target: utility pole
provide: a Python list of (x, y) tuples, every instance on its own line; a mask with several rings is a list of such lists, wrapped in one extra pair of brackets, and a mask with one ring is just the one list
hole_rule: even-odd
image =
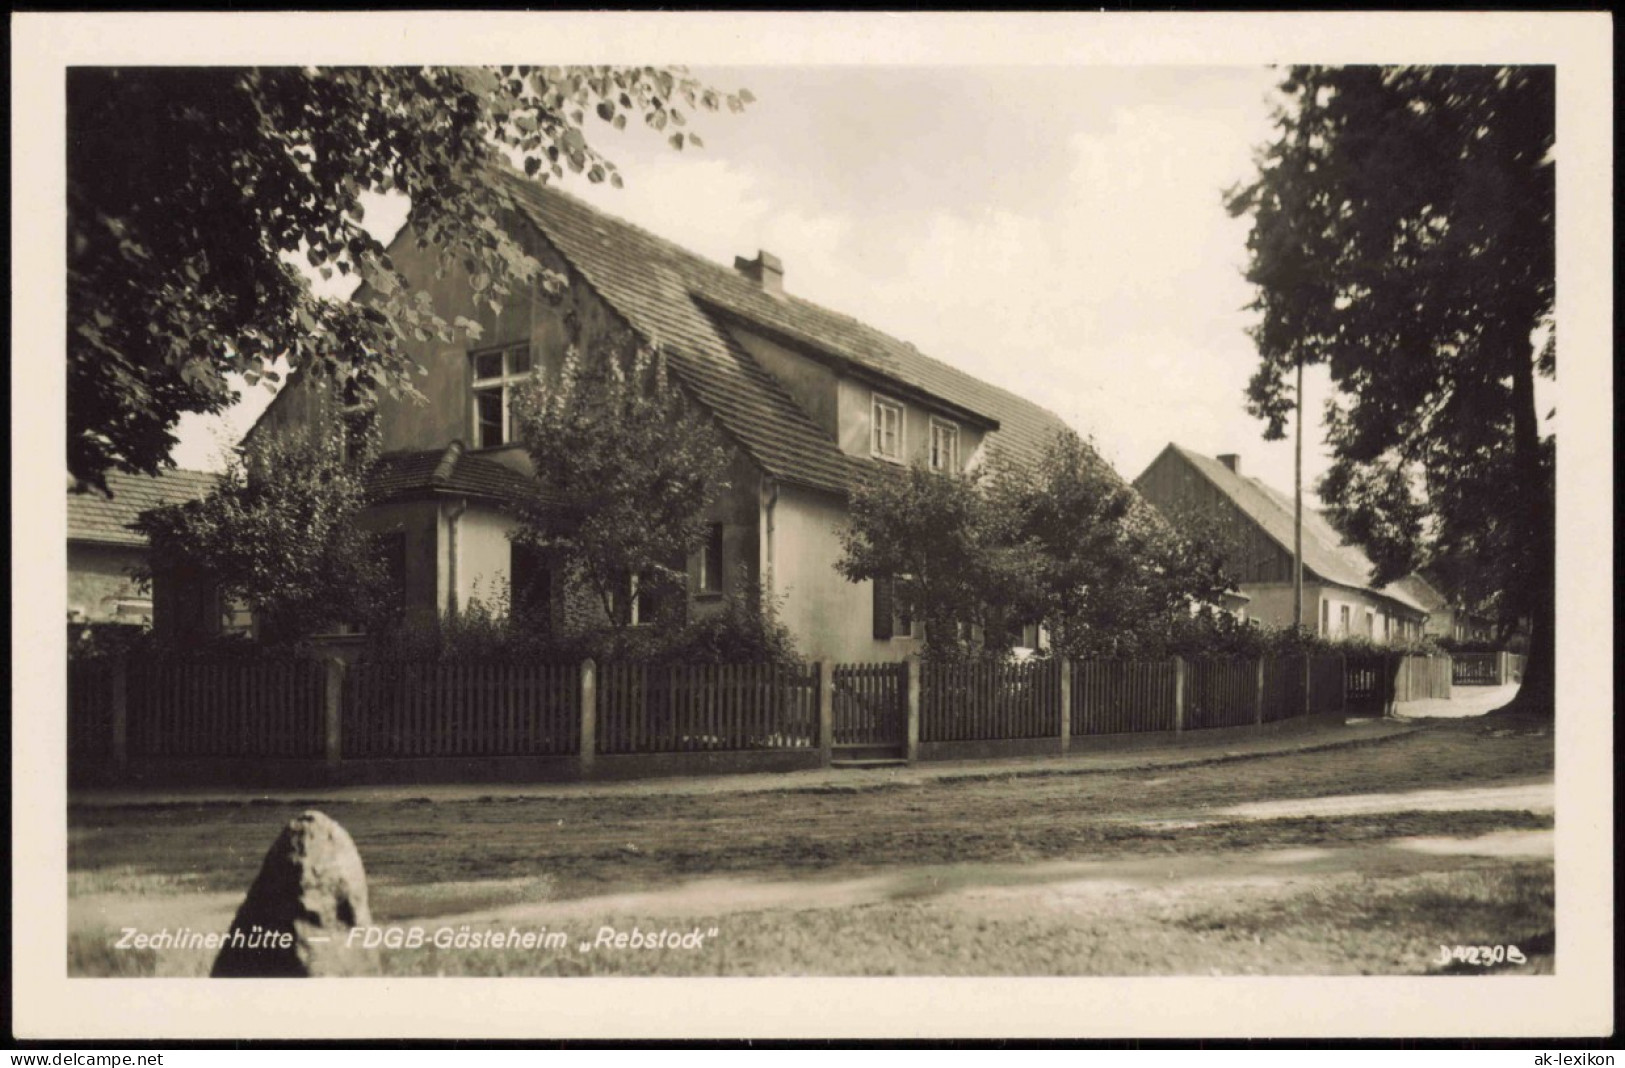
[(1301, 356), (1297, 362), (1296, 375), (1297, 407), (1295, 419), (1295, 513), (1293, 578), (1294, 596), (1293, 613), (1294, 631), (1303, 631), (1303, 574), (1302, 551), (1303, 501), (1302, 489), (1303, 427), (1303, 362)]

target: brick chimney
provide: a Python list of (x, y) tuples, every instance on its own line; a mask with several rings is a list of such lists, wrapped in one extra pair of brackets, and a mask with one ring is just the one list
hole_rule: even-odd
[(1241, 475), (1241, 457), (1237, 454), (1221, 454), (1216, 457), (1218, 461), (1231, 471), (1239, 476)]
[(779, 258), (762, 249), (754, 260), (748, 260), (735, 256), (734, 268), (759, 285), (763, 291), (776, 296), (783, 296), (783, 284), (784, 268)]

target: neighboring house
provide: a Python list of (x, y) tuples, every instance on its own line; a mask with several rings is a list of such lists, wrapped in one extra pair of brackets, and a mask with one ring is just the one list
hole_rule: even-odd
[(111, 498), (95, 490), (67, 495), (68, 621), (72, 623), (110, 623), (151, 626), (154, 614), (151, 592), (139, 588), (131, 573), (148, 562), (148, 539), (131, 526), (143, 511), (203, 497), (218, 477), (212, 473), (174, 469), (155, 477), (109, 472), (105, 478)]
[[(1250, 619), (1278, 627), (1293, 624), (1294, 503), (1291, 497), (1241, 473), (1239, 456), (1206, 457), (1171, 442), (1135, 481), (1134, 487), (1176, 525), (1187, 516), (1202, 515), (1217, 519), (1226, 539), (1226, 564), (1249, 600), (1246, 610)], [(1303, 624), (1317, 634), (1330, 637), (1363, 636), (1379, 643), (1421, 637), (1430, 611), (1408, 580), (1378, 587), (1371, 584), (1372, 564), (1361, 550), (1345, 542), (1317, 510), (1303, 509)]]
[[(879, 465), (924, 462), (943, 470), (965, 470), (997, 445), (1018, 461), (1033, 460), (1064, 423), (1038, 406), (918, 352), (913, 346), (785, 292), (783, 264), (767, 252), (724, 268), (556, 190), (514, 179), (523, 214), (513, 233), (543, 264), (568, 276), (564, 298), (515, 296), (497, 312), (475, 299), (467, 277), (456, 269), (437, 279), (433, 250), (418, 250), (409, 224), (390, 246), (391, 260), (430, 295), (447, 321), (463, 315), (482, 324), (482, 340), (470, 345), (429, 342), (409, 346), (409, 355), (427, 370), (415, 383), (429, 403), (380, 397), (371, 414), (385, 454), (372, 479), (368, 527), (392, 537), (391, 563), (403, 580), (408, 612), (431, 617), (477, 598), (560, 606), (559, 582), (508, 540), (515, 523), (504, 506), (533, 472), (508, 414), (511, 392), (527, 375), (556, 373), (575, 329), (584, 353), (597, 341), (657, 343), (668, 357), (674, 379), (716, 422), (735, 452), (726, 492), (712, 507), (708, 543), (688, 561), (690, 612), (704, 612), (746, 582), (758, 581), (780, 601), (780, 614), (805, 657), (849, 660), (893, 659), (915, 646), (907, 621), (896, 618), (886, 583), (849, 583), (834, 570), (853, 479)], [(357, 414), (295, 375), (250, 432), (263, 434)]]
[(1497, 636), (1494, 622), (1458, 605), (1437, 586), (1420, 574), (1412, 574), (1394, 584), (1404, 589), (1428, 609), (1429, 615), (1425, 628), (1426, 635), (1462, 642), (1491, 642)]

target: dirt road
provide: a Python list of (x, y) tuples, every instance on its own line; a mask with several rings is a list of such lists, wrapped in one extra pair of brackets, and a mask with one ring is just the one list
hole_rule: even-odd
[[(1489, 735), (1457, 722), (1365, 746), (1182, 766), (733, 793), (504, 798), (437, 803), (341, 802), (322, 806), (349, 829), (365, 856), (379, 922), (437, 925), (550, 925), (586, 939), (605, 925), (678, 924), (719, 931), (704, 951), (527, 955), (429, 950), (385, 955), (389, 970), (414, 974), (1129, 974), (1426, 972), (1441, 943), (1550, 939), (1551, 737)], [(174, 956), (140, 963), (97, 950), (110, 928), (228, 919), (276, 827), (297, 809), (276, 805), (207, 805), (79, 809), (70, 813), (70, 908), (79, 970), (195, 974), (201, 963)]]

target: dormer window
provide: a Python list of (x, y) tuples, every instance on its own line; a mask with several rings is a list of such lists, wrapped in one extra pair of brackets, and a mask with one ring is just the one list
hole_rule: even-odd
[(872, 455), (878, 458), (899, 463), (903, 462), (904, 446), (903, 405), (875, 393), (872, 402)]
[(511, 443), (514, 436), (511, 413), (512, 399), (515, 388), (532, 374), (531, 344), (527, 341), (471, 354), (473, 377), (473, 438), (477, 449), (494, 448)]
[(959, 457), (959, 429), (957, 425), (948, 421), (932, 417), (930, 424), (931, 433), (930, 466), (933, 471), (948, 472), (956, 472), (960, 470)]

